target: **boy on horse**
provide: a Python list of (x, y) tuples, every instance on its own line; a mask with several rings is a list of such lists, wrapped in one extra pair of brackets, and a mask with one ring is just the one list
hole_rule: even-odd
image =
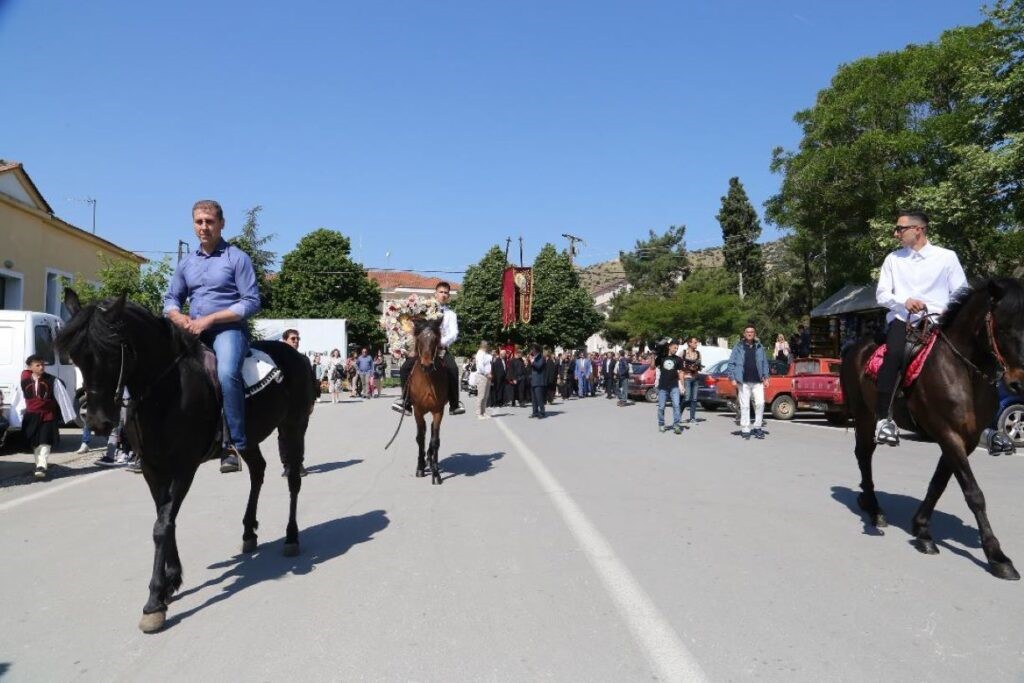
[[(449, 414), (454, 415), (465, 413), (465, 409), (459, 405), (459, 386), (458, 371), (453, 354), (447, 352), (448, 347), (458, 339), (458, 329), (457, 316), (448, 305), (451, 287), (448, 282), (440, 281), (435, 285), (435, 298), (442, 313), (441, 334), (439, 352), (443, 359), (448, 379)], [(400, 370), (400, 377), (402, 389), (402, 396), (392, 404), (392, 409), (399, 412), (405, 411), (411, 415), (411, 402), (406, 396), (405, 389), (409, 375), (416, 361), (414, 356), (407, 357)]]
[[(248, 352), (248, 331), (245, 322), (261, 309), (260, 295), (251, 259), (245, 252), (224, 240), (221, 235), (225, 224), (222, 207), (217, 201), (202, 200), (195, 203), (192, 210), (193, 225), (200, 247), (182, 259), (178, 264), (164, 300), (164, 314), (173, 324), (198, 337), (215, 352), (217, 363), (217, 372), (223, 399), (223, 409), (229, 440), (221, 459), (220, 471), (224, 473), (240, 471), (239, 458), (246, 445), (244, 390), (241, 367)], [(189, 303), (189, 316), (180, 311), (187, 299)]]
[(887, 349), (877, 378), (876, 428), (875, 443), (896, 446), (899, 442), (898, 429), (891, 417), (891, 406), (898, 381), (904, 369), (907, 326), (920, 321), (925, 315), (942, 313), (948, 305), (953, 294), (968, 283), (956, 253), (930, 243), (927, 234), (929, 218), (922, 210), (900, 211), (893, 233), (902, 245), (886, 257), (881, 269), (876, 294), (877, 303), (888, 310), (886, 318), (888, 325), (886, 341)]

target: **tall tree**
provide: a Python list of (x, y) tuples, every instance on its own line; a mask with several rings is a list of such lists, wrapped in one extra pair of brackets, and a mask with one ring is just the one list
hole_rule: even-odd
[(96, 285), (80, 276), (76, 278), (75, 290), (85, 304), (123, 295), (157, 315), (162, 315), (163, 307), (163, 299), (174, 271), (168, 258), (142, 265), (120, 259), (114, 259), (100, 255), (102, 265), (97, 274), (98, 282)]
[(501, 248), (496, 245), (489, 249), (479, 262), (468, 267), (464, 275), (461, 289), (458, 296), (452, 298), (452, 307), (459, 317), (460, 339), (455, 347), (456, 353), (465, 354), (472, 353), (482, 339), (492, 342), (503, 340), (501, 306), (502, 272), (506, 264), (506, 258)]
[(724, 242), (723, 251), (726, 267), (738, 275), (738, 297), (743, 300), (747, 292), (759, 290), (762, 284), (764, 273), (764, 263), (760, 245), (755, 241), (760, 237), (761, 228), (758, 216), (737, 176), (729, 179), (728, 194), (722, 197), (720, 210), (716, 217), (721, 226)]
[(548, 243), (543, 246), (533, 263), (534, 288), (531, 322), (520, 331), (525, 340), (553, 347), (573, 348), (582, 346), (588, 337), (600, 329), (604, 317), (594, 308), (593, 299), (581, 284), (579, 272), (575, 269), (568, 253), (558, 251), (554, 245)]
[(688, 273), (689, 265), (685, 244), (685, 226), (669, 226), (664, 234), (659, 235), (650, 229), (648, 240), (636, 240), (634, 249), (629, 252), (621, 252), (619, 257), (627, 280), (634, 290), (664, 296), (671, 294)]
[(351, 247), (349, 238), (336, 231), (320, 228), (304, 236), (292, 251), (283, 256), (281, 268), (273, 280), (272, 294), (273, 308), (265, 317), (294, 318), (346, 318), (349, 341), (364, 345), (379, 345), (385, 341), (379, 325), (381, 297), (378, 285), (369, 279), (364, 267), (350, 258)]
[(265, 311), (271, 308), (270, 293), (271, 289), (268, 285), (268, 276), (272, 270), (277, 255), (264, 247), (276, 236), (272, 234), (263, 235), (260, 231), (259, 215), (263, 208), (260, 204), (248, 209), (239, 234), (226, 240), (248, 254), (252, 262), (261, 295), (262, 307)]

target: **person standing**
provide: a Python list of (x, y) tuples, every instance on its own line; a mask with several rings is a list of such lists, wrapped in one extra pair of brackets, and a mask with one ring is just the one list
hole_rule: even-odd
[(930, 244), (928, 237), (929, 216), (920, 211), (901, 211), (892, 235), (902, 244), (900, 248), (886, 256), (882, 266), (876, 291), (876, 299), (879, 305), (887, 309), (886, 351), (877, 379), (876, 426), (875, 443), (896, 446), (899, 442), (898, 429), (891, 417), (891, 407), (898, 380), (904, 369), (907, 324), (918, 322), (925, 314), (941, 314), (948, 306), (952, 295), (967, 284), (967, 279), (955, 252)]
[(749, 438), (751, 434), (750, 405), (752, 397), (755, 405), (753, 433), (756, 438), (763, 438), (764, 390), (768, 383), (770, 375), (768, 362), (764, 348), (758, 339), (755, 326), (751, 324), (744, 329), (743, 336), (733, 349), (727, 367), (727, 373), (734, 387), (738, 388), (737, 396), (740, 418), (741, 435), (745, 438)]
[(546, 402), (549, 404), (554, 404), (558, 381), (559, 363), (551, 348), (545, 348), (546, 369), (545, 374)]
[(628, 396), (628, 391), (630, 376), (630, 362), (626, 355), (625, 350), (620, 350), (618, 360), (616, 364), (615, 374), (618, 385), (618, 399), (617, 406), (622, 407), (629, 405)]
[(589, 382), (592, 370), (591, 363), (586, 354), (578, 351), (575, 369), (575, 376), (578, 388), (578, 397), (583, 398), (589, 396), (590, 391)]
[(486, 419), (490, 417), (487, 413), (487, 409), (490, 399), (490, 386), (492, 374), (492, 357), (488, 349), (488, 341), (481, 341), (480, 346), (475, 355), (474, 361), (476, 366), (476, 379), (478, 406), (478, 419)]
[(507, 365), (503, 350), (492, 355), (491, 374), (491, 384), (490, 388), (491, 398), (491, 406), (495, 408), (504, 406), (504, 391), (507, 369)]
[(508, 362), (507, 382), (510, 395), (510, 403), (514, 406), (525, 407), (526, 396), (522, 393), (526, 383), (525, 381), (527, 369), (525, 360), (513, 352)]
[(61, 380), (44, 370), (45, 362), (42, 356), (33, 354), (26, 359), (26, 368), (21, 374), (19, 386), (14, 395), (10, 412), (12, 417), (11, 426), (20, 426), (22, 435), (34, 454), (36, 464), (34, 475), (38, 480), (48, 475), (48, 458), (59, 439), (59, 427), (62, 422), (71, 422), (76, 416), (73, 404)]
[(811, 335), (810, 330), (803, 325), (799, 325), (798, 329), (800, 340), (800, 346), (799, 357), (806, 358), (811, 355)]
[(696, 424), (697, 390), (697, 376), (703, 367), (700, 351), (698, 349), (699, 339), (693, 335), (687, 338), (686, 345), (681, 356), (682, 362), (683, 392), (685, 403), (689, 408), (688, 424)]
[(545, 402), (546, 392), (545, 384), (546, 380), (546, 360), (539, 345), (534, 345), (532, 351), (532, 358), (530, 359), (531, 373), (530, 381), (532, 400), (532, 409), (531, 418), (546, 418)]
[(324, 366), (322, 377), (327, 380), (332, 404), (337, 404), (340, 400), (342, 388), (342, 382), (344, 362), (339, 349), (335, 348), (331, 352)]
[(658, 383), (658, 401), (657, 420), (659, 431), (663, 432), (667, 431), (664, 421), (664, 412), (667, 401), (671, 401), (673, 412), (673, 420), (672, 429), (677, 435), (682, 433), (679, 382), (682, 377), (681, 362), (677, 355), (678, 345), (675, 341), (671, 341), (668, 346), (668, 354), (654, 358), (650, 362), (651, 367), (655, 367), (659, 370)]
[[(200, 200), (192, 206), (193, 228), (199, 242), (199, 249), (185, 256), (178, 264), (164, 299), (163, 314), (176, 326), (199, 337), (215, 353), (228, 439), (221, 460), (221, 473), (240, 471), (240, 454), (247, 448), (244, 389), (242, 366), (249, 349), (248, 331), (246, 321), (260, 311), (261, 303), (258, 285), (250, 256), (221, 237), (225, 223), (222, 208), (215, 200)], [(189, 315), (180, 312), (187, 300), (189, 307)]]
[(365, 398), (369, 399), (372, 398), (371, 378), (373, 371), (373, 358), (369, 355), (367, 347), (363, 347), (356, 361), (356, 369), (358, 377), (362, 385), (362, 390)]
[(387, 368), (386, 362), (381, 351), (378, 351), (374, 360), (374, 371), (373, 375), (374, 379), (374, 390), (378, 399), (381, 395), (383, 380), (385, 376)]
[(773, 352), (773, 357), (775, 360), (788, 363), (790, 360), (790, 346), (785, 337), (781, 332), (777, 336)]
[(616, 378), (616, 362), (614, 352), (608, 351), (604, 356), (601, 373), (603, 378), (605, 394), (607, 399), (612, 399), (617, 395)]

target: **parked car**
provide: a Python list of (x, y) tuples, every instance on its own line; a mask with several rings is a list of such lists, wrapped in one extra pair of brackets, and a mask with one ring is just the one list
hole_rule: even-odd
[(657, 402), (656, 369), (644, 363), (632, 363), (630, 366), (630, 378), (627, 392), (629, 397), (638, 397), (649, 402)]
[(846, 424), (848, 417), (844, 402), (844, 398), (839, 379), (841, 361), (826, 359), (809, 359), (794, 361), (793, 396), (799, 408), (824, 413), (829, 424), (842, 425)]
[(1001, 380), (998, 385), (999, 399), (999, 404), (995, 418), (991, 426), (997, 429), (1009, 438), (1017, 449), (1024, 449), (1024, 395), (1011, 393)]
[(697, 401), (705, 411), (714, 411), (728, 406), (729, 401), (718, 394), (717, 387), (718, 380), (724, 377), (728, 364), (728, 358), (714, 363), (697, 375)]
[[(829, 368), (834, 366), (837, 373), (840, 362), (838, 359), (824, 358), (807, 358), (796, 360), (792, 363), (774, 360), (769, 361), (770, 375), (768, 385), (765, 390), (765, 404), (774, 419), (788, 420), (794, 417), (799, 406), (793, 392), (793, 383), (798, 371), (802, 373), (829, 374)], [(737, 389), (732, 384), (731, 379), (726, 375), (716, 381), (716, 387), (719, 397), (726, 399), (732, 408), (736, 408)]]

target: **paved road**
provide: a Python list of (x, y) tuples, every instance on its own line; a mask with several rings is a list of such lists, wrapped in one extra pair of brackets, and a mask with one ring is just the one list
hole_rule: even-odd
[[(922, 556), (910, 547), (906, 527), (935, 464), (935, 446), (909, 442), (877, 457), (877, 478), (892, 527), (883, 535), (868, 534), (853, 508), (857, 479), (849, 431), (775, 422), (766, 441), (741, 441), (729, 417), (718, 414), (681, 436), (656, 433), (651, 405), (619, 409), (599, 398), (555, 406), (548, 421), (527, 420), (525, 409), (482, 422), (467, 416), (446, 419), (442, 443), (446, 481), (440, 488), (414, 477), (414, 446), (408, 421), (395, 452), (382, 450), (397, 417), (380, 401), (317, 405), (308, 437), (308, 468), (300, 503), (303, 555), (286, 559), (280, 552), (286, 514), (286, 485), (275, 475), (263, 491), (260, 550), (247, 558), (238, 554), (247, 478), (204, 466), (179, 518), (178, 534), (186, 581), (163, 633), (147, 636), (136, 630), (151, 566), (152, 507), (141, 478), (121, 471), (89, 471), (48, 482), (0, 489), (0, 575), (5, 579), (0, 615), (0, 671), (4, 681), (129, 680), (415, 680), (419, 681), (626, 680), (1020, 680), (1024, 672), (1024, 584), (996, 580), (985, 571), (972, 517), (955, 485), (941, 501), (933, 524), (941, 555)], [(1024, 520), (1018, 511), (1024, 477), (1024, 458), (991, 458), (980, 453), (973, 460), (1005, 551), (1024, 565)]]

